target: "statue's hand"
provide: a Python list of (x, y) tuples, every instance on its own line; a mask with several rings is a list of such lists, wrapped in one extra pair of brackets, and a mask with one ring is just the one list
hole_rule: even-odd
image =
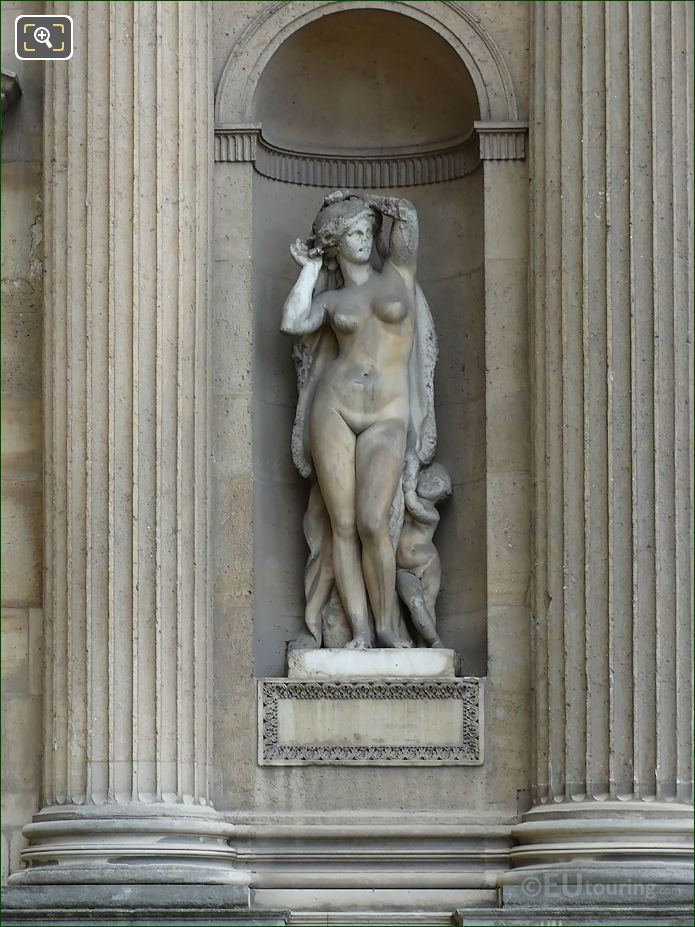
[(324, 199), (324, 205), (328, 205), (348, 199), (355, 195), (348, 189), (338, 189), (327, 195)]
[(309, 265), (314, 267), (317, 271), (321, 269), (323, 257), (321, 250), (316, 248), (309, 249), (307, 243), (298, 238), (290, 246), (290, 253), (294, 261), (301, 267)]

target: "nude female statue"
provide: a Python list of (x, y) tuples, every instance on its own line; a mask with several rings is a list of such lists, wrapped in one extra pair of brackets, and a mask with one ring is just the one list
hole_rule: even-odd
[[(284, 305), (281, 331), (303, 338), (298, 353), (299, 398), (293, 445), (294, 459), (302, 475), (315, 477), (304, 526), (311, 553), (305, 579), (307, 598), (306, 624), (316, 646), (321, 644), (321, 611), (335, 587), (352, 631), (351, 648), (372, 646), (370, 608), (378, 643), (388, 647), (411, 646), (402, 629), (396, 590), (396, 546), (403, 520), (403, 492), (413, 492), (420, 467), (431, 459), (436, 441), (432, 396), (432, 375), (437, 351), (431, 316), (415, 278), (418, 243), (418, 222), (415, 207), (405, 199), (336, 191), (326, 197), (307, 243), (297, 239), (289, 251), (302, 270)], [(392, 220), (388, 250), (376, 243), (384, 218)]]

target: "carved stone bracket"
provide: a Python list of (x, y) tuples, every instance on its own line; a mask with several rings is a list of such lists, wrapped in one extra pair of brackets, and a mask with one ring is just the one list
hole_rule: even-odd
[(524, 122), (498, 122), (476, 121), (474, 125), (480, 141), (480, 159), (485, 160), (524, 160), (526, 156), (526, 138), (528, 130), (528, 124)]
[(258, 139), (260, 135), (260, 125), (256, 124), (234, 126), (220, 126), (215, 128), (214, 139), (214, 161), (231, 163), (240, 162), (253, 162), (256, 157)]
[(258, 683), (259, 765), (480, 765), (483, 761), (483, 686), (481, 678), (409, 680), (379, 679), (334, 682), (307, 680), (265, 679)]
[(220, 127), (215, 130), (215, 162), (254, 162), (256, 172), (268, 178), (294, 184), (325, 187), (375, 188), (422, 185), (457, 179), (473, 171), (479, 163), (478, 147), (474, 133), (450, 145), (437, 148), (414, 150), (399, 150), (371, 155), (327, 154), (294, 151), (276, 146), (264, 139), (257, 124), (237, 127)]

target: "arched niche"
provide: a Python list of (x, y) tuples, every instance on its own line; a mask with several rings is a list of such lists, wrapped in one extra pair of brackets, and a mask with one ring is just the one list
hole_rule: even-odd
[[(295, 472), (288, 449), (297, 393), (289, 340), (278, 331), (280, 310), (297, 272), (286, 250), (296, 235), (306, 235), (324, 194), (342, 180), (336, 173), (331, 184), (311, 183), (310, 171), (329, 163), (329, 173), (368, 156), (389, 166), (386, 187), (370, 182), (369, 187), (410, 197), (417, 205), (421, 224), (421, 249), (418, 276), (432, 308), (440, 343), (435, 392), (439, 433), (437, 459), (449, 469), (454, 485), (453, 498), (444, 506), (436, 540), (442, 559), (443, 579), (438, 611), (443, 641), (463, 654), (466, 673), (486, 674), (485, 306), (484, 299), (483, 172), (473, 128), (482, 111), (475, 80), (458, 49), (419, 17), (403, 14), (404, 4), (330, 5), (336, 11), (320, 17), (312, 14), (268, 54), (266, 48), (245, 118), (261, 129), (253, 185), (253, 419), (254, 675), (284, 675), (286, 642), (301, 630), (304, 603), (303, 570), (307, 551), (301, 530), (308, 488)], [(276, 150), (295, 155), (293, 183), (277, 178), (281, 171), (261, 161), (260, 152)], [(454, 148), (461, 155), (443, 169), (436, 162)], [(419, 165), (410, 175), (396, 165), (410, 161)], [(223, 76), (217, 103), (230, 86)]]
[(288, 37), (312, 22), (339, 12), (369, 9), (395, 12), (421, 23), (439, 34), (460, 59), (474, 83), (481, 121), (514, 124), (520, 118), (513, 82), (501, 51), (476, 14), (455, 0), (439, 0), (435, 5), (429, 0), (326, 0), (295, 0), (291, 3), (277, 0), (263, 4), (262, 10), (252, 18), (236, 39), (222, 71), (215, 95), (214, 115), (216, 128), (236, 127), (253, 122), (256, 90), (262, 74), (269, 62)]

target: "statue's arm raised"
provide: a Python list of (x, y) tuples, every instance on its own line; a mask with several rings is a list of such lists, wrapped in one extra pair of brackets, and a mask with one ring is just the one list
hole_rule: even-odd
[(406, 269), (414, 274), (417, 260), (419, 237), (419, 228), (416, 208), (413, 203), (406, 199), (394, 197), (373, 195), (365, 197), (365, 202), (379, 211), (386, 217), (393, 219), (389, 242), (389, 249), (388, 256), (393, 264), (400, 269)]
[(284, 304), (281, 325), (282, 332), (295, 335), (306, 334), (317, 330), (324, 324), (326, 311), (322, 296), (313, 296), (322, 266), (322, 255), (317, 252), (312, 253), (304, 242), (298, 239), (290, 247), (290, 252), (294, 260), (301, 268), (300, 274)]

